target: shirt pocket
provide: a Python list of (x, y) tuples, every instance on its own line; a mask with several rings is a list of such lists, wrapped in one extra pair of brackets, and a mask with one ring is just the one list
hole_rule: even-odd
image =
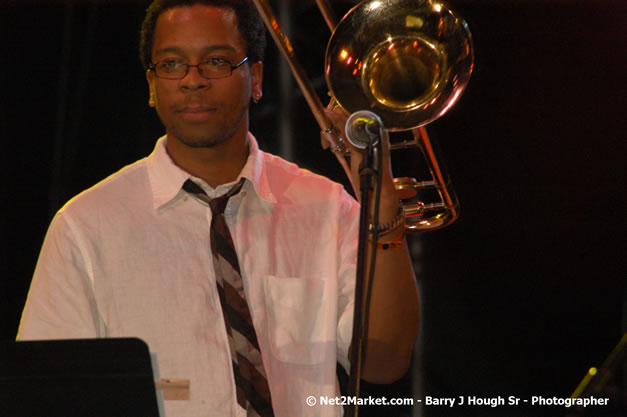
[(264, 280), (264, 287), (267, 318), (268, 337), (273, 356), (282, 362), (307, 365), (318, 364), (328, 360), (330, 355), (335, 353), (336, 316), (337, 302), (332, 300), (328, 293), (329, 283), (322, 279), (312, 278), (305, 278), (266, 276)]

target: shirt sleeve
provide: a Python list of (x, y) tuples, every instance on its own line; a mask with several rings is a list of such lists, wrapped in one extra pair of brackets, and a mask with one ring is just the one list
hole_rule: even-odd
[(337, 353), (338, 360), (348, 373), (350, 369), (349, 348), (351, 343), (354, 312), (354, 301), (359, 221), (359, 205), (351, 196), (342, 189), (342, 195), (341, 214), (339, 224), (340, 256), (339, 271), (338, 304)]
[(88, 259), (84, 256), (85, 250), (81, 247), (80, 240), (74, 232), (71, 221), (62, 210), (53, 219), (43, 244), (31, 284), (17, 337), (18, 340), (88, 338), (99, 337), (101, 325), (97, 311)]

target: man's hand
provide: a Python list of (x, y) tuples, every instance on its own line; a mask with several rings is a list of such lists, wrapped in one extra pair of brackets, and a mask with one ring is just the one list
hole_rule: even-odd
[[(346, 150), (343, 152), (336, 149), (334, 153), (345, 171), (352, 185), (356, 196), (361, 202), (360, 187), (360, 169), (363, 162), (363, 150), (355, 147), (346, 139), (346, 122), (349, 116), (339, 107), (334, 107), (325, 109), (325, 114), (335, 127), (339, 143), (343, 142)], [(382, 144), (381, 148), (383, 153), (382, 157), (383, 163), (378, 173), (382, 176), (382, 198), (387, 199), (389, 198), (394, 207), (398, 206), (398, 198), (394, 186), (390, 156), (390, 145), (388, 140), (381, 140)], [(329, 144), (324, 134), (321, 134), (321, 139), (324, 149), (329, 148)]]

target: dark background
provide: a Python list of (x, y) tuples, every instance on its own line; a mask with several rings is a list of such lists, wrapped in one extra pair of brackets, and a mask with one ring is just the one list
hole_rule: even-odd
[[(590, 367), (602, 364), (625, 330), (624, 206), (627, 27), (627, 2), (606, 0), (574, 1), (453, 0), (449, 1), (470, 24), (476, 48), (476, 68), (467, 91), (452, 111), (429, 126), (440, 147), (461, 202), (461, 218), (447, 229), (410, 237), (423, 301), (423, 329), (415, 374), (390, 387), (365, 387), (366, 392), (402, 396), (412, 391), (437, 396), (569, 396)], [(125, 165), (150, 153), (163, 128), (147, 103), (147, 88), (137, 55), (138, 27), (148, 2), (138, 0), (96, 1), (2, 1), (0, 5), (1, 50), (0, 151), (2, 198), (0, 269), (0, 340), (14, 339), (38, 252), (51, 217), (66, 200)], [(289, 158), (307, 168), (345, 182), (332, 154), (320, 149), (317, 126), (295, 86), (292, 104), (286, 109), (278, 91), (277, 53), (271, 44), (267, 58), (263, 101), (252, 109), (252, 129), (265, 151), (282, 152), (277, 140), (280, 116), (288, 114), (293, 123), (293, 152)], [(291, 2), (292, 44), (323, 98), (327, 93), (322, 78), (324, 48), (329, 34), (312, 1)], [(466, 408), (423, 407), (425, 416), (563, 416), (563, 408), (484, 407)], [(341, 15), (351, 4), (347, 1), (333, 3)], [(379, 416), (397, 413), (389, 408), (377, 411)]]

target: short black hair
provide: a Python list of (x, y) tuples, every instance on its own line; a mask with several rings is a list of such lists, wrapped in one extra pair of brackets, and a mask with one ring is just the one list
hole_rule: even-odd
[(238, 28), (246, 44), (247, 54), (250, 63), (263, 61), (266, 44), (266, 32), (264, 24), (254, 5), (251, 0), (154, 0), (147, 10), (146, 15), (141, 27), (139, 51), (142, 65), (147, 70), (152, 62), (152, 50), (154, 39), (154, 32), (158, 18), (163, 12), (172, 8), (181, 6), (206, 5), (216, 7), (231, 8), (237, 16)]

